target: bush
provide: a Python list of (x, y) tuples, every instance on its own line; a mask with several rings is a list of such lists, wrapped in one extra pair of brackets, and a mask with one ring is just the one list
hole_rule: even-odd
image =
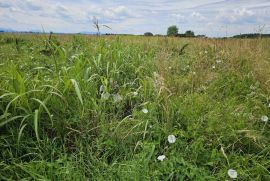
[(153, 36), (153, 33), (149, 32), (147, 32), (143, 34), (145, 35), (143, 36)]
[(168, 27), (167, 34), (169, 36), (176, 36), (178, 33), (178, 27), (175, 25)]

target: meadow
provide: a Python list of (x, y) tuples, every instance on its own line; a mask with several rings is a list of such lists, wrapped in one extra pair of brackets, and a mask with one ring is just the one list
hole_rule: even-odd
[(268, 120), (270, 116), (270, 40), (266, 38), (250, 39), (229, 39), (123, 36), (54, 35), (50, 38), (45, 34), (37, 35), (23, 34), (0, 34), (0, 180), (232, 180), (227, 173), (230, 168), (237, 172), (237, 180), (270, 180), (270, 126)]

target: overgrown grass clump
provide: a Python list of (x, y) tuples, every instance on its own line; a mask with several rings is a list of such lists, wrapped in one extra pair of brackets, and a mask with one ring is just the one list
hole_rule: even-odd
[[(117, 37), (53, 36), (49, 39), (44, 35), (19, 35), (1, 34), (0, 41), (0, 175), (1, 180), (128, 180), (221, 180), (230, 179), (226, 172), (231, 168), (237, 170), (239, 180), (270, 180), (270, 145), (269, 122), (262, 121), (262, 116), (270, 117), (270, 73), (269, 39), (247, 40), (184, 39), (156, 37)], [(176, 143), (170, 144), (167, 139), (168, 135), (176, 135)], [(157, 159), (159, 155), (167, 156), (162, 162)]]

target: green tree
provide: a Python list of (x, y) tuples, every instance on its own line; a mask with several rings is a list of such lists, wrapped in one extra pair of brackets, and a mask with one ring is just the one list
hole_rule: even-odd
[(147, 32), (143, 34), (145, 35), (143, 36), (153, 36), (153, 33), (149, 32)]
[(188, 37), (194, 37), (195, 35), (193, 31), (189, 30), (185, 32), (185, 36)]
[(178, 27), (175, 25), (171, 25), (173, 26), (168, 27), (167, 34), (169, 36), (176, 36), (178, 33)]

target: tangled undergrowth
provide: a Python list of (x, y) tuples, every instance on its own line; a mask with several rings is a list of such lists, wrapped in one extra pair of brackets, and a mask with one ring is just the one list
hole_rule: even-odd
[(268, 118), (270, 114), (270, 52), (268, 39), (241, 40), (235, 39), (192, 39), (157, 37), (141, 37), (115, 36), (93, 37), (77, 35), (53, 35), (52, 39), (47, 39), (46, 35), (27, 35), (1, 34), (0, 39), (0, 158), (0, 180), (152, 180), (222, 180), (238, 178), (240, 180), (270, 180), (270, 134)]

